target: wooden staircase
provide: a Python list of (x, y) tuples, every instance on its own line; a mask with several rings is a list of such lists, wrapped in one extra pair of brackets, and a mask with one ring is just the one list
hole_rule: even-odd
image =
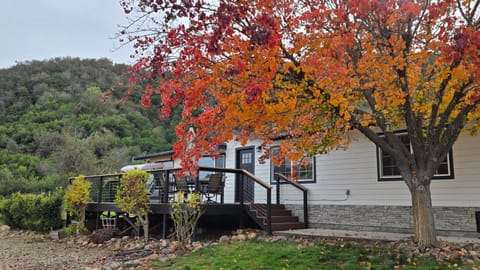
[[(304, 222), (299, 222), (298, 216), (293, 216), (291, 210), (287, 210), (283, 204), (278, 205), (276, 204), (271, 204), (272, 226), (272, 231), (276, 231), (298, 229), (302, 229), (306, 227)], [(265, 231), (268, 225), (267, 223), (266, 212), (266, 204), (250, 204), (247, 211), (250, 217), (252, 217)]]

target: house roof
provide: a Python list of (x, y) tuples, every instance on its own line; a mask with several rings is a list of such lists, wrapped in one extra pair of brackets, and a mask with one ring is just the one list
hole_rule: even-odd
[(133, 160), (143, 160), (151, 158), (166, 157), (171, 157), (174, 153), (174, 151), (172, 150), (168, 150), (166, 151), (165, 151), (149, 154), (141, 156), (133, 157)]
[[(174, 152), (173, 150), (166, 150), (168, 151), (164, 151), (145, 155), (133, 157), (133, 160), (143, 160), (155, 158), (160, 158), (162, 157), (171, 159)], [(227, 146), (225, 145), (227, 144), (219, 144), (218, 146), (217, 144), (217, 149), (220, 150), (221, 154), (223, 152), (225, 152)]]

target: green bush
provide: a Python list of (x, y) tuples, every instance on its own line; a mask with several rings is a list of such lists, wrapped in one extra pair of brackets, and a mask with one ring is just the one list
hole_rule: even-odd
[(71, 223), (63, 229), (63, 230), (67, 236), (74, 236), (81, 235), (85, 235), (88, 233), (88, 229), (84, 226), (77, 223)]
[(27, 194), (15, 193), (8, 197), (1, 200), (0, 205), (0, 213), (3, 217), (5, 223), (13, 228), (42, 232), (47, 232), (52, 229), (57, 229), (61, 227), (63, 223), (61, 217), (63, 198), (63, 190), (57, 190), (56, 192), (47, 194)]
[(170, 210), (171, 208), (170, 216), (173, 220), (175, 231), (175, 239), (181, 243), (183, 248), (192, 243), (192, 237), (198, 221), (203, 213), (203, 204), (200, 198), (200, 194), (196, 193), (192, 193), (185, 197), (183, 192), (179, 192), (177, 195), (177, 200), (170, 201)]

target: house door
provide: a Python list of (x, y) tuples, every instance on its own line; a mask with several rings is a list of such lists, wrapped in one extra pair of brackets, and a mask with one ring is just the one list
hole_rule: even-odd
[[(255, 160), (254, 155), (254, 147), (240, 148), (236, 150), (236, 168), (240, 169), (244, 169), (254, 174), (254, 164)], [(250, 178), (244, 175), (243, 182), (244, 198), (244, 202), (254, 202), (254, 181)], [(235, 201), (239, 202), (240, 198), (239, 194), (240, 188), (240, 178), (243, 175), (237, 175), (235, 182)]]

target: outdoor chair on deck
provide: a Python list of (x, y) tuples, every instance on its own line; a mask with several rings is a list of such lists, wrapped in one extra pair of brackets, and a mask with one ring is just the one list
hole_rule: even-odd
[(162, 197), (164, 194), (164, 178), (163, 174), (157, 173), (152, 173), (152, 178), (147, 181), (147, 189), (149, 196), (151, 200), (155, 200), (162, 201)]
[(188, 181), (186, 177), (181, 177), (177, 179), (176, 180), (177, 191), (180, 191), (186, 193), (190, 192), (190, 187), (188, 183)]
[(220, 194), (220, 200), (222, 204), (223, 202), (223, 195), (225, 179), (224, 175), (220, 173), (214, 173), (216, 174), (211, 174), (209, 177), (208, 183), (204, 186), (203, 192), (206, 199), (207, 199), (207, 203), (210, 202), (217, 202), (218, 197)]
[[(147, 183), (147, 192), (148, 190), (150, 200), (153, 201), (155, 200), (161, 203), (170, 201), (174, 199), (174, 196), (177, 191), (175, 180), (173, 177), (169, 177), (168, 173), (164, 172), (151, 172), (152, 177)], [(171, 182), (166, 182), (169, 180)]]

